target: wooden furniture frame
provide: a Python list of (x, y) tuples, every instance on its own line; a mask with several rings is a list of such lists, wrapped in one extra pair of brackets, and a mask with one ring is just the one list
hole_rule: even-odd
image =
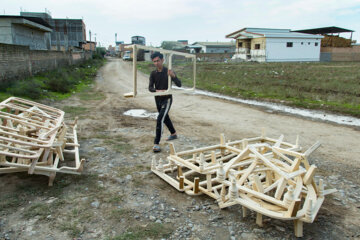
[[(168, 50), (157, 48), (134, 44), (126, 47), (133, 49), (133, 91), (128, 93), (124, 93), (124, 97), (129, 98), (133, 97), (134, 98), (138, 96), (158, 96), (163, 95), (174, 94), (182, 92), (190, 92), (195, 90), (196, 84), (196, 55), (192, 54)], [(165, 55), (165, 57), (169, 59), (168, 66), (169, 69), (172, 69), (172, 56), (176, 55), (185, 57), (186, 58), (191, 58), (193, 62), (193, 87), (190, 89), (173, 90), (172, 85), (171, 78), (172, 77), (168, 76), (168, 90), (164, 92), (158, 92), (150, 93), (152, 92), (143, 93), (139, 94), (137, 88), (138, 90), (137, 81), (137, 49), (149, 50), (150, 51), (159, 52)]]
[[(49, 186), (52, 186), (55, 177), (57, 172), (76, 174), (80, 174), (83, 169), (84, 159), (80, 160), (79, 153), (79, 147), (76, 130), (77, 126), (77, 118), (72, 124), (64, 124), (64, 111), (31, 101), (19, 98), (12, 97), (0, 103), (0, 173), (22, 172), (26, 171), (30, 174), (40, 174), (49, 176)], [(65, 166), (59, 167), (59, 161), (64, 161), (64, 151), (74, 155), (75, 167), (71, 167)]]
[(335, 192), (335, 189), (324, 190), (323, 179), (316, 184), (314, 178), (316, 166), (309, 163), (308, 156), (319, 147), (321, 143), (316, 143), (302, 154), (297, 138), (296, 144), (291, 144), (283, 141), (283, 135), (276, 140), (263, 136), (225, 143), (224, 134), (220, 138), (220, 144), (176, 153), (173, 143), (170, 144), (170, 154), (165, 165), (161, 159), (157, 163), (154, 158), (151, 168), (154, 173), (167, 182), (179, 191), (192, 195), (205, 194), (217, 200), (221, 209), (237, 204), (242, 205), (244, 217), (248, 208), (257, 212), (256, 223), (262, 227), (262, 215), (277, 219), (294, 221), (295, 231), (295, 236), (299, 237), (303, 236), (303, 222), (312, 223), (316, 216), (324, 200), (325, 195)]

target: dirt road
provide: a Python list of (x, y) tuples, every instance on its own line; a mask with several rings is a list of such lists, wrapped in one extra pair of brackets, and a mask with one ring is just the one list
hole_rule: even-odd
[[(328, 161), (334, 163), (344, 164), (344, 168), (359, 170), (360, 159), (358, 159), (360, 152), (360, 131), (347, 127), (318, 122), (293, 116), (270, 113), (261, 109), (257, 109), (244, 105), (209, 97), (185, 94), (178, 94), (174, 96), (174, 101), (171, 111), (171, 116), (174, 120), (180, 134), (189, 135), (200, 139), (217, 138), (220, 133), (224, 133), (230, 139), (240, 139), (246, 137), (260, 135), (262, 128), (265, 128), (268, 135), (274, 137), (284, 134), (286, 141), (295, 142), (296, 136), (300, 134), (300, 139), (301, 145), (305, 148), (309, 147), (318, 140), (322, 143), (322, 147), (316, 153), (324, 155), (324, 161)], [(98, 87), (109, 93), (114, 93), (114, 98), (121, 98), (122, 94), (128, 92), (132, 91), (132, 64), (113, 59), (103, 70), (102, 74), (103, 78)], [(141, 97), (127, 100), (139, 108), (143, 108), (152, 112), (156, 111), (154, 103), (153, 97)], [(148, 76), (138, 72), (139, 91), (146, 92), (148, 81)]]
[[(151, 150), (154, 136), (155, 120), (150, 118), (136, 118), (122, 115), (128, 109), (144, 109), (150, 112), (156, 111), (153, 97), (141, 97), (133, 99), (126, 99), (121, 96), (125, 93), (132, 91), (132, 64), (118, 59), (110, 59), (99, 72), (95, 86), (90, 92), (76, 95), (70, 99), (52, 104), (58, 107), (68, 110), (67, 116), (79, 115), (81, 155), (87, 159), (84, 175), (77, 177), (66, 175), (57, 176), (54, 187), (49, 189), (46, 185), (46, 178), (42, 176), (29, 176), (25, 174), (0, 175), (0, 208), (0, 238), (17, 239), (64, 239), (64, 231), (69, 238), (88, 239), (143, 239), (147, 237), (154, 239), (262, 239), (266, 238), (283, 239), (294, 239), (292, 223), (264, 218), (264, 228), (259, 228), (255, 223), (254, 213), (247, 218), (241, 218), (241, 207), (236, 206), (223, 210), (218, 209), (216, 202), (206, 196), (192, 197), (179, 193), (149, 171), (153, 154)], [(360, 180), (359, 175), (360, 131), (349, 127), (319, 122), (293, 116), (267, 112), (266, 110), (209, 97), (187, 94), (175, 94), (170, 114), (180, 138), (174, 141), (175, 147), (178, 151), (218, 143), (220, 133), (224, 133), (227, 139), (235, 140), (250, 137), (259, 136), (264, 127), (268, 136), (276, 138), (283, 134), (286, 141), (295, 143), (296, 136), (300, 134), (300, 144), (305, 150), (318, 140), (323, 145), (312, 156), (310, 161), (318, 167), (318, 178), (323, 178), (328, 188), (336, 188), (340, 191), (327, 197), (315, 223), (304, 225), (305, 239), (351, 239), (360, 237)], [(138, 72), (138, 80), (141, 91), (146, 92), (148, 76)], [(163, 140), (161, 144), (163, 151), (155, 157), (164, 159), (168, 154), (168, 148)], [(15, 198), (24, 200), (14, 205)]]

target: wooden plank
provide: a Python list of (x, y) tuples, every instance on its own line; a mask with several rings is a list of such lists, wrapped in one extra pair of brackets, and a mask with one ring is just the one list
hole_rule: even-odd
[(262, 184), (260, 180), (258, 175), (256, 174), (253, 175), (253, 180), (255, 185), (258, 192), (263, 193), (264, 193), (264, 189)]
[(258, 163), (256, 159), (251, 163), (251, 164), (246, 170), (246, 171), (237, 182), (238, 185), (243, 185), (246, 180), (251, 173), (257, 165)]
[(287, 174), (280, 169), (276, 166), (269, 160), (267, 159), (252, 147), (250, 147), (249, 150), (257, 156), (260, 160), (264, 162), (264, 164), (268, 166), (274, 170), (272, 171), (276, 171), (275, 172), (283, 177), (287, 178), (288, 180), (288, 178)]
[(315, 165), (311, 165), (309, 169), (307, 171), (303, 179), (304, 185), (307, 185), (311, 183), (315, 174), (315, 172), (317, 168)]
[(284, 177), (283, 177), (279, 179), (278, 182), (277, 188), (275, 194), (275, 199), (280, 200), (283, 193), (285, 189), (287, 183)]

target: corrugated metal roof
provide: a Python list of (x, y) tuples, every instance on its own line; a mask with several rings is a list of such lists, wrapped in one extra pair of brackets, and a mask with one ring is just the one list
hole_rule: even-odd
[(196, 42), (192, 44), (189, 46), (195, 45), (210, 46), (227, 46), (225, 47), (231, 46), (235, 46), (235, 42)]
[(351, 32), (355, 32), (352, 30), (336, 27), (337, 26), (330, 26), (332, 27), (315, 28), (312, 29), (296, 30), (292, 32), (297, 32), (313, 34), (323, 34), (336, 33)]
[(308, 34), (295, 32), (291, 32), (290, 29), (278, 29), (258, 28), (244, 28), (240, 30), (227, 35), (225, 36), (228, 38), (239, 39), (258, 38), (262, 37), (271, 38), (305, 38), (310, 39), (323, 38), (323, 36)]

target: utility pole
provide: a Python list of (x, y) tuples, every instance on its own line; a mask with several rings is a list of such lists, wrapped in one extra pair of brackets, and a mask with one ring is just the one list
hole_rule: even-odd
[(91, 30), (89, 30), (89, 34), (90, 38), (89, 45), (90, 53), (92, 51), (91, 46)]

